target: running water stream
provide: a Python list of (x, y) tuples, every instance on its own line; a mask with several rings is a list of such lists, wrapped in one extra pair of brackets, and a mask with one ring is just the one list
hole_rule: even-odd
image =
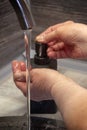
[(30, 30), (25, 30), (24, 33), (25, 49), (26, 53), (26, 80), (27, 94), (27, 111), (28, 125), (28, 130), (30, 130), (31, 126), (30, 117), (30, 53), (31, 39), (31, 35), (32, 29), (28, 29)]

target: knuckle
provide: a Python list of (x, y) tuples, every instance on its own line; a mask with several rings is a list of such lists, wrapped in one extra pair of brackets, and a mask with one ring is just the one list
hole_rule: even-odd
[(65, 22), (71, 24), (75, 22), (71, 20), (68, 20), (69, 21)]

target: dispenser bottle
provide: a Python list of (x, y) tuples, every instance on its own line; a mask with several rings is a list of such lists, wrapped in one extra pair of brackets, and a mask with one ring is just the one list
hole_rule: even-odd
[[(47, 68), (57, 70), (57, 60), (53, 59), (49, 59), (48, 55), (47, 57), (47, 52), (46, 52), (48, 47), (47, 44), (43, 44), (36, 42), (35, 45), (35, 49), (36, 55), (35, 53), (34, 59), (31, 59), (31, 64), (33, 68)], [(56, 113), (57, 109), (56, 105), (54, 101), (55, 100), (44, 100), (39, 102), (33, 101), (31, 99), (31, 113), (42, 114), (49, 114)]]

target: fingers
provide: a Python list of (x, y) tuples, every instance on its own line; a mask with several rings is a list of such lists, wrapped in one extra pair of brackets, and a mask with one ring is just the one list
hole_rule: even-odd
[(22, 71), (18, 72), (18, 71), (13, 74), (13, 75), (15, 83), (17, 81), (22, 82), (26, 82), (26, 72), (20, 72)]
[(61, 40), (61, 36), (63, 35), (61, 35), (64, 31), (66, 29), (61, 26), (55, 29), (55, 30), (50, 32), (46, 35), (41, 35), (41, 36), (37, 38), (37, 42), (38, 41), (42, 43), (48, 43), (55, 40)]
[(19, 62), (15, 60), (15, 61), (12, 62), (12, 69), (14, 73), (18, 71), (26, 71), (26, 67), (25, 63), (21, 61)]
[(15, 61), (12, 62), (13, 78), (16, 85), (24, 94), (25, 96), (26, 94), (26, 88), (27, 90), (26, 85), (26, 66), (24, 62), (20, 61), (21, 62)]
[(26, 71), (25, 73), (26, 67), (24, 62), (13, 61), (12, 64), (13, 76), (15, 81), (22, 81), (22, 82), (26, 81)]
[(63, 42), (59, 42), (57, 43), (56, 43), (48, 48), (47, 53), (47, 55), (51, 58), (62, 58), (60, 57), (61, 55), (59, 53), (64, 50), (64, 43)]
[(57, 51), (53, 51), (53, 50), (49, 52), (48, 55), (49, 57), (54, 59), (63, 58), (67, 58), (67, 56), (65, 52), (64, 51), (64, 50)]
[(59, 51), (57, 50), (63, 49), (64, 45), (64, 43), (63, 42), (60, 42), (56, 43), (48, 48), (47, 53), (48, 51), (49, 53), (52, 48), (54, 51)]
[(15, 61), (12, 62), (12, 69), (14, 74), (17, 70), (18, 71), (20, 72), (21, 70), (19, 62)]
[(26, 64), (25, 63), (21, 61), (20, 64), (21, 71), (26, 71)]

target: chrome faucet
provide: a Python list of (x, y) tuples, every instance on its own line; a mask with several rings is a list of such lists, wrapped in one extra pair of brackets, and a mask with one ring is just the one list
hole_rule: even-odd
[(30, 0), (9, 0), (13, 7), (18, 17), (18, 19), (22, 29), (24, 30), (24, 37), (25, 43), (26, 59), (26, 74), (27, 72), (26, 77), (27, 81), (26, 79), (27, 94), (27, 113), (28, 117), (27, 115), (28, 123), (28, 130), (30, 130), (30, 123), (31, 125), (30, 120), (30, 76), (29, 78), (30, 74), (29, 72), (30, 68), (29, 70), (30, 66), (30, 52), (31, 36), (31, 31), (34, 24), (34, 22), (31, 11), (30, 4)]
[(21, 27), (23, 30), (32, 29), (32, 28), (34, 24), (33, 16), (32, 15), (30, 5), (30, 1), (28, 0), (9, 0), (13, 7), (18, 17), (19, 22), (21, 26)]

